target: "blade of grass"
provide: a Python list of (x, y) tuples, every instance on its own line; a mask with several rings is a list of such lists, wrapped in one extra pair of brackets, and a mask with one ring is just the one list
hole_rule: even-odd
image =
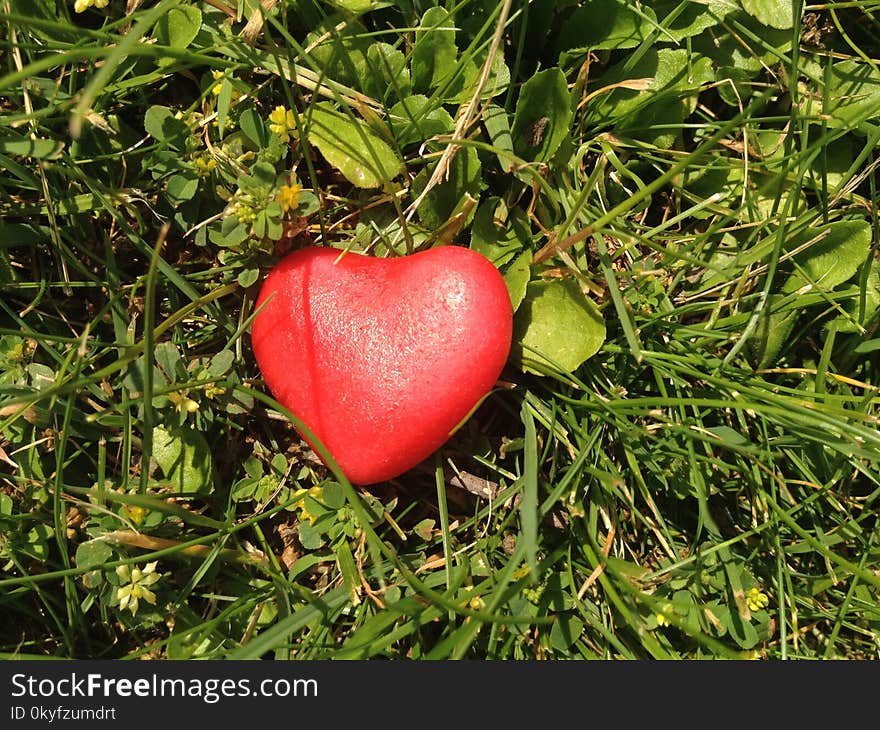
[(521, 419), (524, 426), (524, 452), (523, 479), (520, 505), (521, 533), (521, 541), (523, 545), (526, 563), (533, 576), (537, 568), (538, 514), (538, 454), (537, 435), (533, 415), (526, 401), (523, 401), (521, 409)]

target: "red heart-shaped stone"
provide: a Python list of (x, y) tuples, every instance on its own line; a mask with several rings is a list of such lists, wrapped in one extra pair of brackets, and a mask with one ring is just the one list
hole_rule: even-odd
[(435, 452), (495, 383), (508, 357), (512, 333), (512, 308), (506, 284), (495, 266), (478, 252), (456, 246), (444, 246), (397, 258), (377, 258), (314, 246), (289, 254), (274, 267), (263, 284), (256, 305), (259, 311), (252, 324), (252, 346), (265, 382), (275, 398), (301, 420), (325, 446), (348, 479), (355, 484), (371, 484), (398, 476)]

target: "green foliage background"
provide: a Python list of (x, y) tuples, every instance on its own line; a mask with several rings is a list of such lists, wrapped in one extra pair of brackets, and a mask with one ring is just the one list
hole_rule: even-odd
[[(68, 4), (57, 0), (1, 1), (0, 162), (0, 649), (4, 657), (186, 658), (859, 658), (876, 656), (878, 641), (878, 306), (876, 145), (880, 136), (879, 24), (868, 0), (812, 6), (778, 0), (569, 0), (426, 2), (415, 0), (146, 1)], [(284, 252), (303, 245), (324, 245), (390, 257), (438, 245), (470, 245), (499, 266), (516, 309), (516, 340), (500, 386), (433, 460), (390, 482), (358, 491), (306, 447), (260, 380), (247, 335), (260, 278)], [(125, 585), (141, 600), (119, 602)]]

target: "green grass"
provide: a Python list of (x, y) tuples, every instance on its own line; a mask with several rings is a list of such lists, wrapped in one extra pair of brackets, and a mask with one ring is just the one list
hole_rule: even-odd
[[(880, 6), (869, 0), (808, 6), (783, 2), (563, 2), (286, 0), (268, 8), (177, 0), (84, 9), (53, 0), (3, 0), (0, 11), (0, 449), (0, 657), (153, 658), (855, 659), (876, 657), (880, 630), (878, 366), (880, 285), (876, 148), (880, 133)], [(500, 266), (517, 310), (515, 345), (498, 387), (434, 458), (389, 483), (358, 489), (309, 450), (260, 379), (248, 336), (260, 279), (287, 250), (321, 244), (389, 257), (450, 243), (477, 248)], [(120, 605), (119, 590), (153, 562), (159, 577), (133, 608)]]

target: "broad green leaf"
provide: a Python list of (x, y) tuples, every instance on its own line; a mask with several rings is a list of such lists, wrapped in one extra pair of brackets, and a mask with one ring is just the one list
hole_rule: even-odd
[(274, 166), (268, 163), (260, 161), (254, 164), (250, 170), (250, 176), (251, 180), (249, 182), (256, 186), (256, 188), (271, 189), (276, 184), (277, 174)]
[(360, 15), (370, 11), (390, 6), (392, 3), (379, 0), (326, 0), (327, 4), (355, 15)]
[(222, 136), (225, 130), (231, 103), (233, 90), (232, 81), (229, 77), (224, 77), (220, 86), (220, 91), (217, 98), (217, 111), (218, 133)]
[[(683, 187), (695, 197), (694, 202), (703, 201), (714, 195), (720, 201), (693, 215), (699, 218), (709, 217), (719, 212), (744, 220), (765, 221), (775, 208), (777, 213), (786, 208), (788, 195), (795, 195), (792, 210), (802, 210), (806, 200), (802, 189), (789, 186), (787, 177), (773, 173), (751, 172), (746, 176), (746, 168), (742, 160), (717, 155), (703, 166), (685, 172)], [(766, 244), (743, 253), (737, 258), (740, 263), (747, 263), (744, 257), (755, 255), (759, 260), (773, 248), (773, 240), (768, 240)], [(748, 186), (749, 193), (746, 197), (746, 206), (741, 208), (731, 207), (731, 202), (742, 200), (742, 190), (744, 185)], [(772, 168), (776, 163), (768, 157), (763, 160), (767, 169)]]
[(599, 96), (590, 106), (592, 124), (600, 125), (614, 125), (617, 132), (625, 131), (631, 136), (648, 140), (661, 147), (668, 147), (673, 143), (676, 132), (668, 130), (680, 125), (692, 109), (692, 105), (702, 85), (714, 81), (715, 73), (710, 60), (702, 56), (691, 54), (685, 49), (653, 48), (644, 53), (635, 64), (625, 60), (608, 70), (597, 83), (600, 87), (636, 79), (650, 85), (643, 90), (617, 88)]
[(742, 106), (743, 102), (751, 97), (755, 89), (752, 80), (756, 74), (738, 67), (722, 66), (717, 69), (716, 78), (718, 83), (717, 90), (720, 98), (730, 106), (738, 108)]
[(195, 195), (198, 189), (199, 178), (193, 173), (173, 175), (168, 181), (166, 191), (169, 197), (172, 201), (177, 203), (189, 200)]
[(779, 29), (791, 29), (794, 25), (793, 7), (794, 3), (789, 0), (741, 0), (743, 9), (763, 25)]
[(378, 99), (387, 98), (388, 92), (394, 92), (394, 97), (401, 99), (409, 97), (411, 90), (410, 74), (406, 64), (406, 58), (403, 52), (386, 43), (376, 42), (368, 48), (366, 56), (367, 60), (367, 74), (364, 80), (364, 92), (368, 95)]
[(657, 0), (653, 5), (653, 10), (658, 20), (658, 24), (663, 30), (660, 35), (660, 39), (672, 39), (677, 42), (685, 38), (693, 37), (698, 35), (708, 28), (719, 28), (721, 20), (728, 14), (739, 9), (739, 5), (731, 0)]
[[(63, 39), (73, 43), (82, 40), (82, 31), (76, 22), (59, 23), (59, 7), (55, 0), (16, 0), (9, 4), (9, 10), (22, 19), (18, 22), (27, 27), (28, 35), (46, 40), (51, 43), (56, 43)], [(49, 21), (51, 25), (45, 27), (39, 20)], [(27, 18), (32, 18), (35, 22), (29, 22)]]
[(174, 172), (183, 170), (188, 167), (187, 162), (184, 157), (178, 150), (177, 147), (183, 147), (185, 143), (179, 138), (174, 144), (166, 143), (169, 147), (165, 149), (158, 149), (150, 161), (149, 171), (151, 176), (154, 180), (158, 180), (169, 175)]
[[(127, 372), (122, 382), (123, 386), (128, 390), (131, 397), (136, 399), (143, 396), (145, 385), (145, 368), (143, 358), (139, 358), (128, 366)], [(154, 364), (150, 364), (154, 385), (158, 383), (166, 383), (167, 379), (162, 369), (158, 366)]]
[[(868, 258), (871, 240), (871, 225), (866, 221), (840, 221), (826, 226), (827, 234), (793, 258), (797, 265), (782, 285), (782, 292), (771, 296), (760, 316), (757, 329), (749, 342), (749, 347), (753, 360), (758, 367), (768, 367), (776, 364), (779, 355), (789, 338), (798, 320), (799, 309), (788, 299), (803, 287), (815, 285), (824, 290), (832, 289), (851, 279)], [(786, 241), (786, 249), (794, 250), (821, 234), (821, 229), (809, 229)], [(840, 325), (845, 329), (847, 325), (841, 317)], [(855, 329), (850, 318), (849, 327)]]
[(299, 203), (296, 209), (297, 214), (304, 217), (309, 216), (318, 211), (321, 206), (321, 202), (315, 194), (309, 191), (303, 190), (300, 195)]
[(346, 504), (345, 494), (341, 486), (335, 482), (328, 482), (322, 487), (321, 496), (321, 501), (330, 508), (336, 510), (340, 509)]
[(431, 540), (433, 536), (433, 532), (436, 520), (429, 518), (425, 518), (417, 523), (411, 528), (413, 533), (423, 541), (427, 542)]
[(159, 19), (156, 25), (156, 38), (160, 44), (179, 49), (186, 48), (196, 37), (201, 27), (202, 21), (202, 13), (198, 8), (192, 5), (184, 5), (173, 7)]
[(243, 465), (245, 472), (251, 477), (255, 479), (261, 479), (264, 475), (262, 462), (255, 456), (251, 456), (246, 459)]
[(686, 616), (691, 608), (694, 604), (694, 598), (692, 594), (685, 590), (676, 590), (672, 596), (672, 602), (673, 610), (680, 616)]
[(504, 270), (502, 274), (510, 296), (513, 310), (516, 311), (525, 296), (531, 276), (531, 269), (532, 253), (529, 249), (519, 254)]
[(37, 524), (28, 531), (26, 535), (26, 543), (19, 546), (20, 551), (26, 555), (40, 562), (44, 561), (49, 558), (50, 551), (48, 541), (54, 536), (55, 532), (53, 528), (45, 524)]
[(260, 503), (265, 503), (279, 488), (279, 479), (273, 475), (266, 475), (257, 482), (257, 487), (253, 496), (254, 500)]
[[(794, 215), (801, 211), (808, 210), (809, 204), (801, 188), (792, 186), (784, 175), (772, 173), (755, 173), (750, 176), (749, 183), (756, 193), (749, 197), (750, 210), (753, 214), (753, 220), (764, 221), (784, 210), (788, 210), (790, 215)], [(765, 159), (768, 169), (772, 169), (774, 163)], [(789, 197), (793, 198), (792, 202), (787, 201)]]
[[(510, 70), (504, 60), (504, 54), (498, 53), (493, 59), (492, 66), (481, 98), (486, 99), (493, 98), (506, 91), (510, 85), (511, 81), (511, 75)], [(481, 73), (486, 60), (487, 50), (486, 54), (478, 55), (476, 60)], [(471, 94), (467, 93), (469, 99)]]
[(505, 209), (500, 198), (492, 196), (484, 200), (477, 209), (471, 228), (471, 238), (470, 247), (483, 255), (499, 268), (507, 285), (514, 311), (518, 308), (525, 294), (531, 275), (531, 265), (532, 255), (530, 244), (532, 239), (526, 215), (521, 209), (515, 208), (507, 214), (506, 220), (495, 221), (496, 213)]
[(251, 286), (259, 279), (260, 271), (256, 268), (245, 268), (238, 274), (237, 279), (238, 284), (243, 288), (247, 288)]
[(568, 17), (562, 27), (559, 42), (559, 50), (564, 51), (575, 48), (596, 50), (632, 48), (641, 44), (656, 27), (656, 16), (651, 8), (643, 3), (639, 12), (636, 5), (618, 0), (584, 0)]
[(98, 587), (104, 582), (104, 574), (102, 570), (98, 569), (93, 569), (82, 574), (81, 577), (82, 583), (84, 587), (90, 590)]
[(604, 113), (611, 118), (619, 119), (642, 108), (651, 101), (651, 97), (663, 91), (698, 91), (702, 84), (713, 80), (714, 76), (709, 59), (699, 56), (693, 57), (684, 49), (662, 48), (658, 50), (650, 49), (634, 64), (624, 61), (611, 68), (601, 79), (601, 84), (611, 84), (630, 79), (650, 79), (650, 87), (644, 91), (620, 88), (600, 97)]
[(823, 144), (821, 154), (813, 161), (811, 168), (813, 184), (820, 190), (824, 187), (830, 194), (836, 192), (852, 178), (851, 168), (857, 153), (853, 138), (848, 135)]
[(23, 454), (16, 455), (16, 463), (21, 471), (19, 475), (30, 480), (36, 484), (47, 483), (48, 479), (46, 475), (48, 471), (41, 460), (39, 449), (35, 446), (29, 446)]
[(452, 76), (456, 69), (456, 61), (458, 49), (455, 43), (455, 21), (446, 10), (440, 7), (432, 7), (426, 11), (416, 32), (416, 38), (411, 57), (412, 85), (415, 92), (427, 92), (439, 87)]
[[(863, 340), (856, 345), (853, 349), (853, 352), (860, 354), (869, 354), (880, 350), (880, 339), (875, 338), (873, 339)], [(880, 294), (880, 272), (878, 272), (878, 278), (877, 282), (878, 294)]]
[[(864, 220), (857, 221), (840, 221), (826, 226), (827, 234), (794, 258), (801, 271), (795, 270), (786, 281), (783, 287), (784, 293), (791, 293), (808, 284), (814, 284), (826, 290), (832, 289), (851, 278), (866, 260), (870, 251), (872, 231), (870, 222)], [(812, 229), (787, 242), (787, 248), (794, 249), (801, 243), (805, 243), (820, 234), (820, 230)]]
[(286, 474), (288, 466), (288, 462), (284, 454), (278, 453), (273, 456), (270, 463), (271, 468), (279, 478), (283, 477)]
[(271, 201), (266, 208), (266, 214), (269, 218), (269, 232), (272, 240), (279, 240), (283, 234), (283, 226), (281, 222), (283, 215), (280, 204), (276, 201)]
[(160, 425), (153, 428), (153, 447), (152, 454), (164, 476), (175, 490), (186, 494), (210, 492), (213, 486), (213, 460), (208, 442), (202, 433), (187, 427), (179, 427), (167, 428)]
[(231, 496), (234, 501), (246, 501), (253, 498), (260, 481), (260, 477), (247, 477), (236, 482), (231, 489)]
[[(847, 302), (845, 306), (847, 314), (841, 314), (834, 321), (834, 325), (839, 332), (861, 332), (860, 327), (865, 325), (875, 314), (880, 307), (880, 263), (875, 259), (871, 264), (867, 279), (863, 305), (860, 294)], [(860, 343), (855, 349), (858, 353), (868, 353), (880, 348), (880, 340), (873, 340)]]
[(79, 544), (76, 550), (75, 561), (77, 568), (89, 568), (102, 565), (112, 556), (112, 549), (105, 540), (99, 539), (93, 539)]
[(147, 133), (158, 141), (170, 142), (184, 138), (189, 135), (189, 129), (183, 121), (175, 118), (174, 112), (166, 106), (155, 105), (148, 108), (144, 117), (144, 127)]
[[(727, 28), (743, 28), (736, 32), (732, 32), (723, 27), (716, 26), (710, 33), (703, 33), (691, 39), (692, 47), (699, 55), (709, 57), (720, 69), (731, 68), (740, 70), (754, 76), (767, 66), (777, 62), (780, 55), (790, 52), (792, 45), (792, 34), (790, 30), (778, 29), (766, 26), (743, 12), (734, 12), (726, 18)], [(760, 41), (744, 41), (744, 32), (757, 36)]]
[(209, 376), (217, 377), (221, 376), (229, 371), (236, 359), (235, 353), (229, 349), (224, 349), (214, 355), (211, 359), (208, 369)]
[(551, 158), (567, 135), (573, 114), (571, 97), (565, 76), (560, 69), (555, 67), (537, 73), (523, 85), (518, 99), (511, 133), (516, 154), (526, 160), (545, 162)]
[(745, 620), (736, 610), (731, 609), (728, 615), (728, 628), (730, 635), (742, 649), (751, 649), (759, 642), (759, 636), (757, 631), (750, 621)]
[(444, 108), (437, 106), (435, 102), (422, 95), (413, 95), (401, 100), (389, 110), (388, 121), (398, 145), (402, 147), (409, 145), (423, 142), (437, 135), (447, 134), (453, 131), (455, 123), (451, 115)]
[(306, 36), (306, 41), (303, 45), (311, 48), (312, 67), (320, 69), (323, 76), (347, 86), (361, 88), (363, 81), (367, 74), (367, 63), (366, 54), (372, 39), (358, 20), (350, 18), (339, 27), (334, 27), (336, 22), (316, 23), (313, 31)]
[(823, 111), (831, 117), (828, 124), (835, 127), (855, 127), (866, 121), (880, 119), (880, 77), (874, 64), (869, 65), (860, 61), (841, 61), (831, 65), (828, 75), (826, 93), (827, 103)]
[(267, 236), (267, 219), (264, 213), (260, 212), (252, 224), (252, 231), (255, 237), (259, 239), (263, 238)]
[(240, 222), (233, 216), (229, 216), (223, 220), (220, 230), (212, 229), (209, 236), (211, 241), (219, 246), (231, 248), (237, 248), (248, 238), (249, 232), (249, 227), (245, 224)]
[[(343, 540), (336, 543), (334, 550), (337, 559), (337, 563), (344, 582), (348, 588), (354, 605), (358, 603), (358, 597), (362, 588), (361, 579), (355, 561), (355, 559), (348, 542)], [(386, 592), (385, 597), (387, 606), (392, 602)], [(353, 635), (348, 638), (351, 639)]]
[(394, 150), (364, 123), (335, 110), (330, 102), (316, 104), (311, 110), (307, 128), (308, 140), (315, 145), (328, 162), (339, 170), (353, 185), (363, 188), (384, 187), (403, 170), (403, 163)]
[[(465, 195), (477, 198), (482, 185), (480, 160), (475, 149), (471, 147), (466, 147), (459, 150), (450, 163), (448, 178), (431, 189), (422, 202), (418, 210), (419, 219), (429, 230), (437, 231), (446, 223), (458, 209)], [(434, 169), (434, 164), (422, 170), (412, 183), (413, 196), (420, 195)]]
[(307, 521), (300, 521), (298, 525), (298, 535), (301, 545), (307, 550), (317, 550), (325, 543), (325, 537), (323, 533), (314, 527)]
[(3, 248), (9, 248), (20, 246), (39, 244), (50, 240), (50, 228), (31, 222), (4, 222), (0, 221), (0, 241)]
[(486, 199), (479, 205), (472, 224), (470, 247), (490, 260), (495, 266), (500, 268), (508, 263), (529, 244), (530, 238), (527, 221), (524, 214), (516, 208), (507, 215), (500, 214), (501, 220), (495, 220), (502, 202), (499, 197), (493, 196)]
[(511, 134), (509, 117), (505, 109), (495, 104), (489, 104), (485, 108), (482, 116), (482, 120), (490, 140), (491, 145), (497, 150), (497, 154), (500, 165), (503, 170), (510, 170), (513, 164), (511, 157), (506, 153), (513, 153), (513, 140)]
[[(175, 344), (169, 341), (165, 341), (157, 344), (154, 348), (154, 360), (164, 375), (162, 380), (153, 382), (160, 382), (172, 383), (177, 380), (178, 370), (184, 371), (185, 367), (182, 361), (180, 352)], [(183, 375), (183, 371), (179, 374)]]
[(781, 304), (785, 297), (779, 294), (774, 294), (768, 297), (767, 304), (759, 316), (757, 327), (748, 342), (748, 349), (754, 364), (757, 368), (765, 368), (775, 365), (779, 354), (788, 340), (797, 321), (799, 312), (792, 308), (781, 309)]
[(619, 574), (636, 580), (640, 580), (651, 571), (648, 568), (633, 562), (628, 561), (621, 558), (609, 554), (607, 561), (609, 568), (613, 570), (614, 574)]
[[(407, 251), (407, 237), (404, 233), (400, 219), (390, 207), (376, 207), (363, 210), (357, 225), (355, 237), (341, 243), (340, 248), (350, 247), (356, 252), (370, 252), (377, 256), (384, 256), (392, 252), (396, 255), (405, 255)], [(408, 235), (416, 249), (431, 242), (432, 233), (415, 222), (406, 224)]]
[(64, 146), (61, 141), (50, 139), (32, 139), (25, 137), (14, 136), (0, 137), (0, 154), (4, 154), (41, 159), (55, 159), (60, 155)]
[(724, 443), (733, 447), (740, 448), (748, 448), (752, 446), (752, 442), (745, 435), (738, 431), (727, 426), (714, 426), (705, 429), (715, 435)]
[(247, 109), (239, 116), (239, 127), (247, 139), (258, 149), (262, 149), (268, 146), (269, 142), (269, 136), (266, 124), (263, 119), (255, 109)]
[(605, 341), (606, 329), (602, 315), (597, 306), (585, 296), (576, 282), (571, 279), (551, 279), (531, 282), (517, 312), (514, 323), (514, 338), (524, 370), (538, 374), (547, 368), (573, 372), (586, 360), (597, 352)]
[[(455, 69), (455, 78), (450, 80), (449, 86), (443, 89), (443, 102), (460, 104), (469, 101), (473, 96), (480, 76), (487, 57), (487, 52), (480, 52), (472, 59), (463, 59), (458, 62)], [(488, 100), (498, 95), (507, 89), (510, 83), (510, 71), (503, 59), (503, 54), (499, 53), (494, 56), (492, 65), (484, 88), (481, 94), (481, 99)]]

